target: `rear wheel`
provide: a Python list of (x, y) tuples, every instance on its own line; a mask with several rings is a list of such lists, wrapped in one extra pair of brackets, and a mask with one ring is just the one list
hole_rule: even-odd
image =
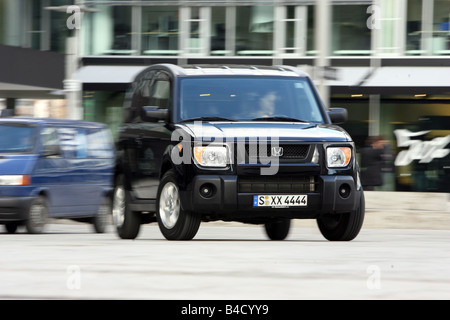
[(181, 204), (179, 190), (177, 185), (175, 172), (172, 170), (168, 170), (164, 175), (159, 186), (156, 207), (156, 215), (159, 227), (164, 237), (169, 240), (191, 240), (196, 234), (199, 228), (201, 220), (201, 216), (197, 213), (183, 210)]
[(37, 234), (42, 233), (44, 229), (47, 222), (48, 216), (48, 212), (46, 200), (43, 196), (38, 196), (33, 200), (29, 209), (28, 219), (26, 220), (25, 225), (28, 232), (32, 234)]
[(124, 180), (124, 176), (119, 176), (116, 182), (113, 198), (112, 210), (112, 214), (113, 222), (116, 228), (118, 234), (120, 238), (125, 239), (135, 239), (139, 233), (140, 227), (140, 218), (138, 214), (130, 210), (130, 196), (129, 191), (125, 189)]
[(265, 229), (266, 233), (271, 240), (283, 240), (287, 237), (288, 233), (289, 233), (291, 220), (289, 219), (279, 219), (281, 220), (272, 221), (265, 224)]
[(93, 217), (92, 222), (94, 229), (96, 233), (105, 233), (107, 228), (110, 217), (110, 216), (112, 209), (111, 201), (109, 197), (104, 197), (101, 204), (100, 204), (96, 215)]
[(318, 226), (320, 231), (325, 238), (331, 241), (349, 241), (354, 239), (359, 233), (361, 229), (364, 220), (365, 210), (365, 200), (363, 190), (360, 194), (360, 199), (359, 206), (353, 211), (349, 213), (328, 215), (317, 219)]

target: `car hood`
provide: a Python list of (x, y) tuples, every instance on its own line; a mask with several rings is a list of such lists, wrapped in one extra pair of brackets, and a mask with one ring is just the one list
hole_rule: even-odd
[(333, 125), (305, 123), (289, 122), (274, 122), (260, 121), (256, 122), (250, 121), (248, 122), (196, 122), (179, 124), (177, 127), (185, 131), (195, 140), (201, 140), (206, 141), (216, 139), (247, 139), (266, 138), (267, 140), (277, 138), (280, 140), (321, 142), (325, 141), (332, 142), (346, 142), (352, 140), (346, 131), (340, 127)]
[(33, 167), (37, 158), (37, 155), (8, 155), (0, 154), (0, 175), (11, 175), (26, 174), (30, 174)]

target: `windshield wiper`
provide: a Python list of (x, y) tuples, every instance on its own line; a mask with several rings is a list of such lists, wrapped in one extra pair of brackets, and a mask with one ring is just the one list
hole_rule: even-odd
[(290, 121), (297, 122), (308, 123), (310, 122), (298, 119), (285, 116), (272, 116), (270, 117), (260, 117), (252, 119), (251, 121)]
[(223, 117), (208, 116), (206, 117), (198, 117), (181, 120), (180, 123), (186, 122), (203, 121), (236, 121), (236, 120)]

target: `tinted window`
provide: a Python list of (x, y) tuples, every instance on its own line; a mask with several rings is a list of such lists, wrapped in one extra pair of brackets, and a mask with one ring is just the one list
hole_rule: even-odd
[(35, 127), (21, 125), (11, 124), (0, 124), (0, 153), (23, 153), (30, 152), (34, 148), (35, 138)]
[(157, 77), (152, 86), (150, 97), (149, 105), (153, 106), (157, 106), (163, 109), (171, 109), (171, 82), (168, 75), (162, 72), (157, 76)]
[(310, 84), (306, 79), (296, 78), (252, 77), (204, 77), (200, 78), (186, 78), (181, 80), (181, 86), (179, 116), (180, 120), (199, 117), (222, 117), (237, 120), (249, 120), (257, 118), (281, 116), (294, 118), (309, 122), (324, 123), (323, 117)]

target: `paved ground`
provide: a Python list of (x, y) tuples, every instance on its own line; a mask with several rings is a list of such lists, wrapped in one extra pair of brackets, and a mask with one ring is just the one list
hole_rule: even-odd
[(316, 228), (303, 221), (293, 228), (286, 241), (268, 241), (261, 227), (222, 223), (203, 223), (194, 240), (185, 242), (173, 242), (163, 239), (156, 225), (145, 225), (136, 240), (119, 240), (113, 230), (105, 234), (93, 234), (89, 225), (81, 224), (51, 224), (44, 235), (31, 235), (20, 233), (12, 235), (0, 233), (0, 299), (15, 298), (124, 299), (209, 299), (216, 300), (247, 299), (450, 299), (450, 230), (364, 228), (356, 240), (349, 242), (329, 242), (324, 240)]

